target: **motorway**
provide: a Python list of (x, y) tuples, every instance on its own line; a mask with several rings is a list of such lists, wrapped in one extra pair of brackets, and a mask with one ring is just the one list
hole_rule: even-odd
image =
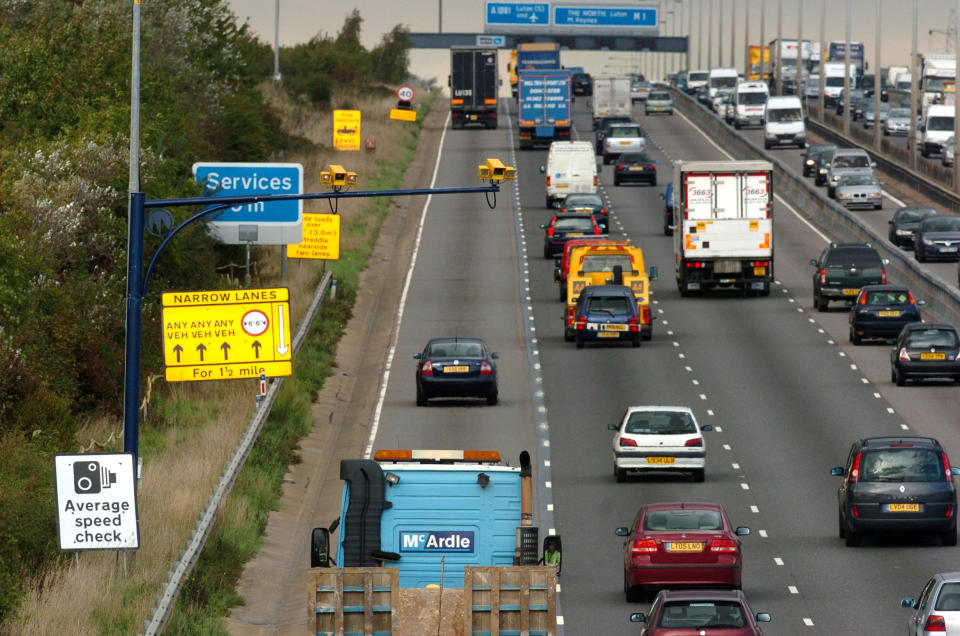
[[(403, 305), (397, 345), (388, 365), (383, 403), (373, 427), (375, 448), (494, 448), (514, 463), (523, 448), (534, 454), (538, 481), (537, 513), (542, 535), (553, 528), (563, 536), (564, 558), (560, 600), (565, 634), (633, 634), (639, 629), (627, 621), (630, 613), (647, 607), (626, 603), (622, 590), (621, 539), (614, 535), (615, 527), (628, 524), (644, 502), (677, 500), (722, 502), (734, 524), (750, 526), (752, 534), (744, 538), (744, 589), (755, 610), (773, 614), (766, 634), (902, 634), (909, 613), (898, 605), (901, 597), (916, 596), (929, 574), (946, 569), (957, 551), (927, 540), (869, 540), (863, 548), (846, 548), (837, 535), (836, 479), (829, 468), (843, 463), (851, 441), (859, 436), (904, 433), (937, 436), (960, 464), (960, 437), (955, 430), (957, 389), (952, 383), (897, 387), (890, 382), (887, 345), (851, 346), (847, 340), (847, 310), (811, 311), (811, 260), (829, 239), (786, 205), (776, 204), (775, 285), (768, 299), (723, 294), (681, 299), (672, 278), (672, 240), (662, 234), (662, 193), (675, 159), (725, 159), (724, 153), (681, 115), (654, 118), (633, 112), (650, 134), (651, 153), (660, 167), (660, 186), (612, 186), (612, 167), (604, 166), (600, 181), (613, 213), (612, 234), (625, 236), (644, 249), (647, 266), (658, 266), (661, 278), (654, 284), (655, 323), (653, 340), (640, 347), (590, 347), (580, 350), (563, 340), (552, 260), (542, 259), (542, 231), (537, 227), (551, 216), (543, 206), (545, 150), (515, 152), (513, 100), (506, 100), (499, 130), (447, 130), (437, 162), (436, 186), (472, 182), (482, 158), (493, 155), (518, 167), (518, 181), (504, 187), (491, 211), (479, 195), (435, 198), (429, 205)], [(686, 478), (637, 478), (619, 485), (613, 478), (609, 423), (618, 419), (626, 405), (675, 404), (692, 406), (702, 424), (709, 422), (707, 480), (699, 485)], [(500, 404), (496, 407), (453, 401), (415, 407), (413, 356), (431, 336), (480, 336), (500, 355)], [(576, 101), (575, 128), (582, 139), (593, 139), (585, 99)], [(895, 204), (867, 214), (883, 231)], [(799, 168), (799, 151), (776, 151)]]

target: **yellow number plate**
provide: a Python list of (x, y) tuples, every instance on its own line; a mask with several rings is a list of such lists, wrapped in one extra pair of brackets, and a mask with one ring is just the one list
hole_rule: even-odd
[(630, 144), (633, 142), (627, 141), (621, 141), (620, 140), (619, 145), (624, 146), (632, 145)]
[(667, 551), (672, 552), (701, 552), (703, 549), (703, 544), (700, 542), (669, 542), (667, 545)]
[(474, 121), (477, 120), (477, 115), (470, 115), (470, 120)]
[(642, 171), (645, 169), (641, 166), (632, 166), (628, 169), (631, 171)]
[(858, 295), (860, 291), (859, 289), (843, 289), (843, 295), (848, 296)]
[(582, 236), (583, 234), (583, 232), (567, 232), (566, 235), (568, 237), (578, 236)]
[(620, 338), (620, 333), (615, 331), (600, 331), (596, 333), (598, 338)]
[(939, 352), (929, 353), (931, 352), (924, 352), (926, 353), (921, 353), (920, 358), (922, 360), (945, 360), (946, 356), (945, 353)]
[(625, 331), (627, 328), (627, 326), (623, 324), (601, 324), (601, 329), (605, 331)]
[(897, 310), (882, 310), (878, 312), (878, 317), (899, 317), (901, 312)]
[(647, 464), (675, 464), (675, 457), (650, 456), (646, 458)]
[(766, 275), (766, 267), (753, 267), (753, 272), (755, 276), (762, 276)]
[(919, 504), (915, 503), (892, 503), (887, 505), (887, 511), (892, 512), (919, 512), (920, 508)]
[(457, 366), (447, 366), (443, 367), (444, 373), (464, 373), (469, 372), (470, 369), (469, 366), (463, 365)]

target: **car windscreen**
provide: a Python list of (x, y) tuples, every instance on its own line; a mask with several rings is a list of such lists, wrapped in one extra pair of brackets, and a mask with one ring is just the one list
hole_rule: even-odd
[(909, 119), (910, 115), (909, 109), (901, 108), (894, 108), (889, 111), (889, 117), (892, 119)]
[(907, 290), (871, 290), (866, 293), (866, 305), (881, 305), (885, 306), (902, 305), (906, 305), (910, 304), (910, 298)]
[(615, 266), (620, 266), (623, 272), (628, 273), (632, 272), (632, 264), (628, 254), (604, 254), (598, 255), (592, 254), (588, 254), (583, 257), (583, 261), (580, 270), (585, 273), (604, 272), (613, 272)]
[(870, 268), (878, 268), (882, 267), (882, 262), (878, 254), (873, 249), (839, 248), (830, 252), (826, 260), (825, 267), (835, 267), (865, 269)]
[(928, 329), (912, 330), (908, 335), (905, 342), (906, 346), (913, 348), (942, 347), (955, 347), (957, 344), (957, 335), (955, 331), (947, 329), (932, 328)]
[(714, 629), (730, 629), (743, 628), (749, 626), (740, 603), (735, 601), (688, 600), (684, 601), (665, 602), (657, 627), (685, 630)]
[(870, 160), (868, 156), (864, 154), (859, 154), (855, 155), (835, 155), (833, 159), (833, 168), (865, 168), (870, 167)]
[(921, 230), (925, 232), (947, 232), (960, 231), (960, 217), (950, 216), (932, 216), (923, 220), (921, 224)]
[(708, 79), (709, 73), (707, 72), (691, 72), (688, 76), (688, 82), (693, 81), (704, 81)]
[(857, 175), (845, 177), (840, 181), (840, 186), (878, 186), (879, 184), (876, 178), (870, 175)]
[(562, 217), (557, 219), (554, 225), (555, 230), (567, 232), (574, 231), (592, 232), (594, 225), (592, 218), (564, 218)]
[(771, 123), (789, 123), (802, 121), (803, 118), (801, 109), (797, 108), (777, 108), (773, 109), (768, 109), (766, 115), (767, 121)]
[(926, 127), (928, 131), (954, 131), (954, 118), (947, 116), (934, 116), (929, 118)]
[(757, 91), (758, 92), (746, 92), (738, 93), (738, 103), (744, 105), (761, 105), (766, 103), (768, 97), (766, 93)]
[(652, 163), (652, 159), (648, 155), (641, 153), (623, 153), (619, 159), (620, 163), (631, 164), (648, 164)]
[(858, 482), (930, 482), (941, 481), (945, 479), (943, 462), (939, 453), (932, 449), (910, 448), (891, 448), (862, 453), (858, 477)]
[(654, 435), (663, 434), (693, 434), (697, 432), (696, 426), (689, 413), (673, 411), (637, 411), (630, 414), (625, 425), (625, 432), (633, 434), (650, 434)]
[(738, 81), (738, 77), (735, 76), (731, 77), (716, 77), (710, 78), (710, 84), (711, 88), (728, 88), (733, 89), (736, 85)]
[(928, 216), (932, 216), (937, 214), (936, 210), (929, 208), (908, 208), (900, 211), (897, 217), (898, 222), (916, 222)]
[(834, 87), (842, 87), (844, 83), (844, 78), (841, 76), (834, 76), (830, 77), (825, 77), (825, 86)]
[(620, 126), (612, 127), (608, 136), (614, 138), (634, 138), (642, 136), (638, 126)]
[(644, 529), (658, 531), (720, 530), (722, 526), (720, 515), (716, 510), (709, 510), (680, 509), (681, 510), (664, 510), (652, 511), (646, 514), (644, 520)]
[(586, 306), (587, 313), (598, 313), (614, 315), (620, 315), (630, 313), (632, 301), (624, 296), (593, 296), (588, 299)]

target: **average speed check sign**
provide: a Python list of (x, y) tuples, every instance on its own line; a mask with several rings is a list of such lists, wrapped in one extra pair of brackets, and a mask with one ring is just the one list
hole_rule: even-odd
[(413, 88), (409, 86), (403, 85), (398, 88), (396, 94), (398, 101), (402, 101), (409, 102), (413, 100), (414, 96), (414, 92)]

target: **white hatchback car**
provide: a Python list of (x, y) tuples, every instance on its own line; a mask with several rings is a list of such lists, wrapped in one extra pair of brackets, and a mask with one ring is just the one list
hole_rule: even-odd
[(624, 482), (628, 471), (671, 471), (692, 473), (694, 481), (701, 482), (705, 480), (706, 445), (701, 432), (713, 430), (711, 425), (700, 426), (690, 408), (677, 406), (632, 406), (627, 408), (620, 422), (607, 425), (610, 430), (616, 431), (612, 443), (614, 471), (617, 482)]

